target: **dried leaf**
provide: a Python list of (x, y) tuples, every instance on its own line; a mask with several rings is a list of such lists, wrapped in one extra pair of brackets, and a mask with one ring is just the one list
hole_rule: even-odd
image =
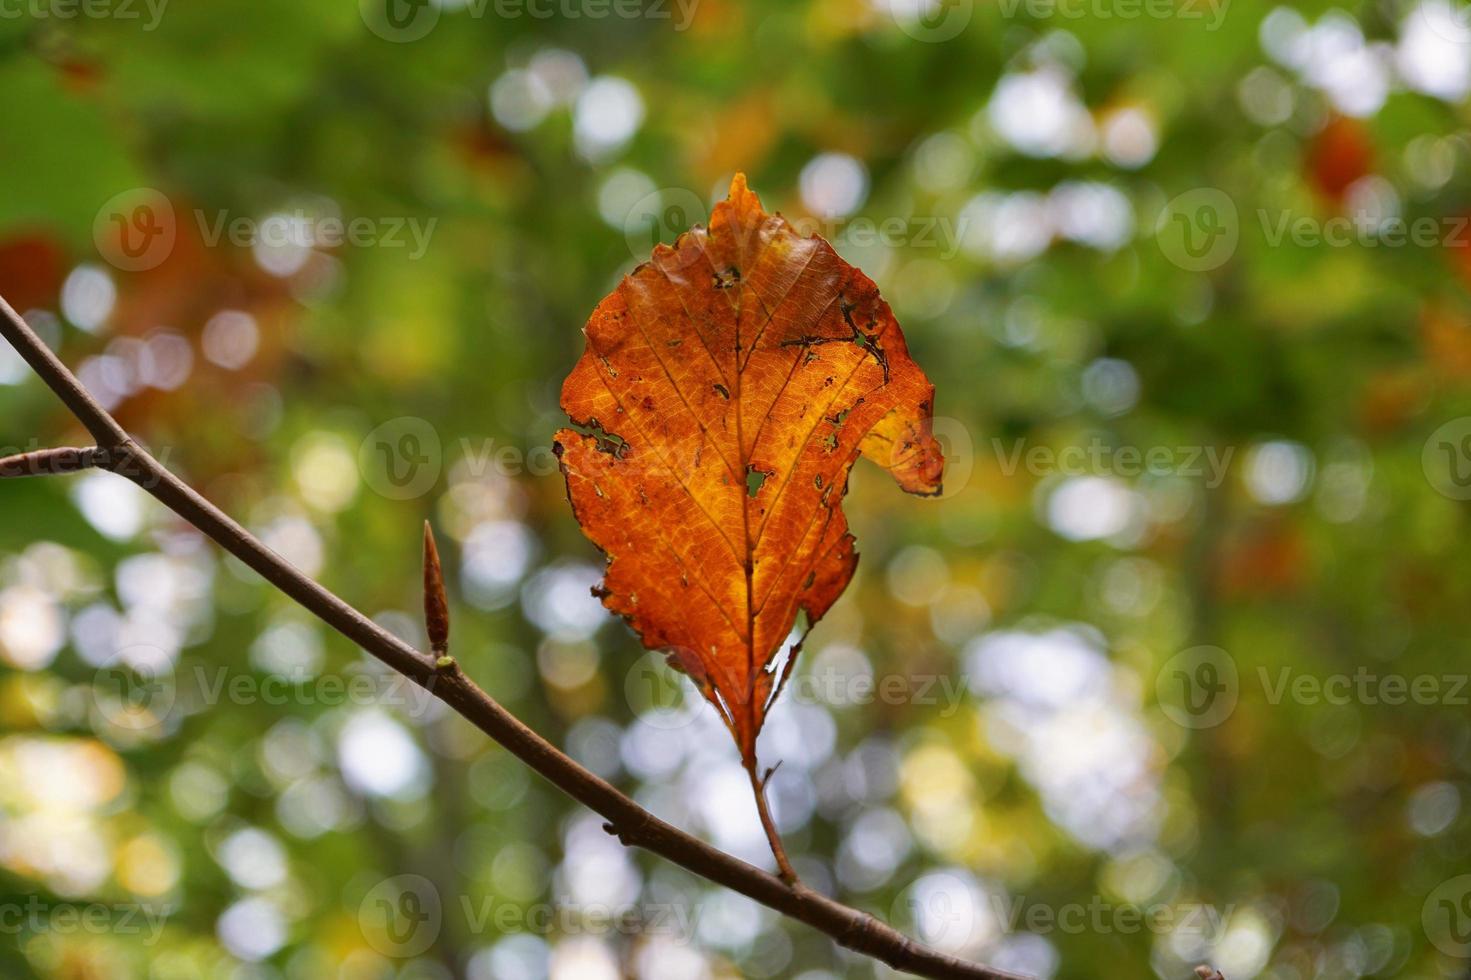
[(754, 765), (756, 736), (789, 664), (774, 663), (801, 610), (815, 623), (841, 594), (853, 575), (857, 556), (840, 506), (851, 467), (861, 453), (889, 471), (904, 490), (925, 496), (939, 493), (944, 459), (930, 429), (934, 387), (909, 356), (901, 330), (872, 282), (818, 237), (803, 238), (781, 217), (766, 214), (739, 174), (726, 201), (716, 206), (708, 230), (696, 226), (671, 246), (661, 246), (596, 308), (585, 329), (587, 348), (562, 388), (562, 407), (581, 430), (563, 429), (555, 438), (573, 509), (585, 533), (609, 557), (601, 600), (696, 683), (730, 727), (747, 765)]

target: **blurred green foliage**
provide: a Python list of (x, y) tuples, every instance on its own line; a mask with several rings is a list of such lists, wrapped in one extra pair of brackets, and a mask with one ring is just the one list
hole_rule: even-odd
[[(175, 471), (341, 595), (418, 644), (419, 523), (435, 521), (451, 580), (455, 654), (472, 676), (534, 728), (668, 818), (754, 861), (769, 863), (733, 747), (705, 708), (588, 595), (600, 561), (572, 521), (549, 451), (560, 382), (581, 349), (580, 324), (620, 275), (695, 220), (740, 169), (770, 208), (823, 233), (878, 282), (932, 380), (951, 465), (942, 501), (911, 501), (859, 463), (847, 507), (864, 558), (850, 592), (808, 639), (790, 695), (763, 738), (779, 818), (807, 880), (955, 952), (1049, 977), (1181, 976), (1208, 960), (1232, 978), (1462, 977), (1471, 954), (1471, 743), (1467, 527), (1471, 477), (1471, 231), (1466, 227), (1471, 30), (1442, 0), (1351, 5), (892, 0), (454, 3), (29, 1), (0, 7), (0, 290)], [(0, 484), (0, 977), (174, 979), (881, 977), (884, 969), (606, 837), (594, 819), (452, 716), (414, 699), (356, 651), (116, 479), (95, 474)], [(80, 429), (13, 356), (0, 352), (0, 441), (11, 451), (78, 441)]]

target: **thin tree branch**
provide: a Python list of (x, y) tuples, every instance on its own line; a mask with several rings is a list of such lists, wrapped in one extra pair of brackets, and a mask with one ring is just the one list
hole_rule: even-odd
[(0, 458), (0, 478), (18, 478), (36, 476), (59, 475), (77, 472), (102, 465), (103, 450), (95, 448), (61, 447), (34, 451)]
[(97, 440), (96, 465), (125, 476), (333, 629), (433, 694), (568, 795), (606, 818), (605, 829), (625, 844), (653, 852), (714, 883), (730, 888), (824, 933), (843, 946), (913, 975), (941, 980), (1026, 980), (1018, 975), (959, 960), (923, 946), (870, 915), (843, 905), (800, 884), (794, 885), (719, 850), (660, 819), (543, 739), (479, 688), (453, 661), (437, 669), (435, 660), (403, 642), (282, 558), (175, 476), (127, 434), (4, 300), (0, 297), (0, 331)]

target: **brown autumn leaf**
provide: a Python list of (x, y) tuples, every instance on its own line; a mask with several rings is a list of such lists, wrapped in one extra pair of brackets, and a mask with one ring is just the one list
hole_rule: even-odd
[(696, 683), (730, 728), (748, 769), (754, 771), (756, 737), (795, 656), (779, 668), (776, 660), (801, 610), (815, 623), (851, 581), (857, 557), (840, 504), (859, 453), (884, 467), (911, 494), (939, 494), (944, 457), (930, 430), (934, 388), (908, 354), (902, 332), (871, 279), (842, 260), (824, 239), (799, 235), (781, 216), (766, 214), (739, 174), (727, 200), (715, 206), (708, 230), (697, 226), (633, 271), (595, 309), (585, 329), (586, 349), (562, 388), (561, 405), (577, 427), (559, 431), (556, 446), (576, 519), (608, 559), (601, 600)]

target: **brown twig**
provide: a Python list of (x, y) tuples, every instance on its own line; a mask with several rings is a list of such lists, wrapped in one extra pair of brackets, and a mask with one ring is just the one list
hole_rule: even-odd
[(60, 475), (77, 472), (102, 465), (101, 460), (104, 452), (96, 448), (59, 447), (34, 451), (0, 458), (0, 478), (18, 478), (36, 476)]
[(95, 400), (13, 309), (0, 297), (0, 331), (94, 437), (100, 450), (93, 465), (122, 474), (336, 631), (433, 694), (568, 795), (606, 818), (605, 827), (625, 844), (653, 852), (714, 883), (732, 889), (823, 932), (843, 946), (916, 976), (963, 980), (1025, 980), (1017, 975), (960, 960), (919, 944), (870, 915), (843, 905), (800, 884), (792, 884), (719, 850), (660, 819), (547, 742), (491, 698), (451, 662), (447, 670), (390, 633), (266, 547), (248, 531), (176, 477), (140, 445)]

